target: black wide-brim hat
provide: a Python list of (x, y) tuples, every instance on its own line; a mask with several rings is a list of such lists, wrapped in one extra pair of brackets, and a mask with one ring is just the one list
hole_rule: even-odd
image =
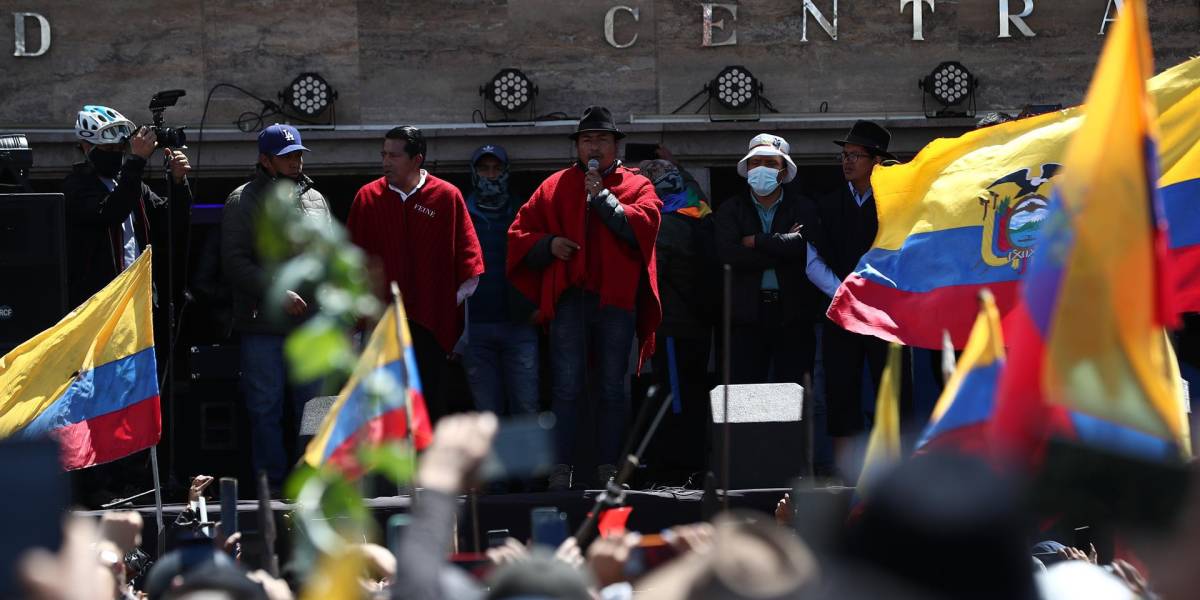
[(897, 160), (895, 156), (888, 151), (892, 135), (885, 128), (871, 121), (859, 120), (852, 127), (845, 139), (841, 140), (835, 140), (834, 143), (843, 146), (847, 144), (853, 144), (865, 147), (874, 154), (890, 160)]
[(568, 137), (573, 140), (577, 139), (581, 133), (596, 131), (612, 133), (618, 140), (624, 138), (625, 134), (619, 131), (616, 127), (610, 111), (606, 108), (601, 106), (590, 106), (584, 110), (583, 114), (577, 126), (577, 130)]

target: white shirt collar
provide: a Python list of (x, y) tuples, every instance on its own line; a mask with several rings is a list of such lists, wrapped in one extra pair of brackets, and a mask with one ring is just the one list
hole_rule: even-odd
[(847, 182), (850, 191), (858, 206), (862, 206), (865, 202), (873, 196), (873, 191), (869, 186), (866, 191), (860, 196), (857, 192), (852, 182)]
[(410, 196), (414, 194), (422, 188), (426, 182), (427, 174), (426, 170), (421, 169), (419, 173), (419, 180), (417, 184), (413, 189), (406, 192), (395, 186), (388, 184), (388, 188), (397, 193), (400, 197), (402, 201), (406, 201)]

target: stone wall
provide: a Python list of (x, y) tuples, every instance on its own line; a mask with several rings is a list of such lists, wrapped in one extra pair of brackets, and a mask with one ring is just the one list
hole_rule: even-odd
[[(816, 115), (824, 103), (834, 121), (820, 127), (840, 128), (856, 114), (914, 115), (923, 109), (917, 80), (942, 60), (960, 60), (980, 77), (979, 110), (1017, 108), (1028, 103), (1076, 103), (1082, 99), (1104, 37), (1098, 35), (1107, 0), (1037, 0), (1033, 14), (1024, 20), (1037, 36), (1000, 39), (997, 0), (936, 0), (933, 12), (924, 6), (924, 41), (913, 41), (912, 4), (902, 11), (898, 0), (840, 1), (836, 42), (809, 17), (807, 43), (800, 41), (805, 14), (802, 0), (742, 0), (735, 22), (719, 7), (714, 20), (726, 19), (726, 29), (712, 32), (718, 43), (736, 29), (737, 45), (702, 48), (702, 3), (694, 0), (357, 0), (319, 0), (304, 2), (210, 0), (186, 3), (0, 0), (0, 131), (31, 131), (41, 144), (67, 144), (74, 113), (84, 102), (105, 103), (140, 122), (148, 120), (147, 100), (156, 89), (183, 88), (189, 93), (167, 116), (172, 123), (200, 124), (207, 93), (220, 83), (234, 84), (271, 101), (300, 71), (319, 71), (338, 91), (337, 130), (319, 136), (332, 141), (377, 140), (383, 127), (400, 123), (426, 124), (437, 136), (460, 139), (479, 105), (478, 88), (502, 67), (520, 67), (539, 87), (538, 114), (562, 113), (573, 118), (589, 103), (609, 105), (620, 120), (670, 113), (727, 65), (743, 64), (765, 83), (765, 95), (783, 115)], [(1161, 69), (1185, 60), (1200, 47), (1200, 6), (1180, 0), (1149, 0), (1157, 65)], [(230, 88), (216, 89), (205, 120), (213, 143), (240, 143), (254, 138), (231, 127), (241, 114), (260, 110), (261, 104)], [(43, 57), (13, 57), (12, 12), (36, 11), (50, 20), (53, 44)], [(615, 36), (621, 43), (638, 36), (632, 47), (618, 50), (604, 40), (605, 13), (619, 4), (639, 10), (636, 23), (628, 12), (618, 15)], [(253, 149), (240, 149), (232, 156), (219, 152), (212, 164), (242, 161)], [(49, 153), (49, 163), (60, 164), (69, 153), (61, 147)], [(729, 155), (697, 142), (696, 155)], [(814, 0), (816, 6), (831, 18), (833, 0)], [(37, 47), (36, 24), (30, 20), (28, 46)], [(764, 124), (734, 125), (737, 137)], [(543, 130), (516, 128), (510, 134), (540, 136)], [(772, 126), (782, 130), (809, 129), (807, 125)], [(631, 130), (671, 131), (670, 125)], [(907, 127), (946, 126), (913, 122)], [(1014, 14), (1024, 2), (1011, 0)]]

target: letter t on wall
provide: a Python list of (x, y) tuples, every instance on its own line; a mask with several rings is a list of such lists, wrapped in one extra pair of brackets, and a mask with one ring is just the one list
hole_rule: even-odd
[(923, 30), (923, 5), (928, 4), (930, 12), (935, 12), (935, 4), (934, 0), (901, 0), (900, 9), (902, 14), (907, 5), (913, 4), (913, 41), (924, 41)]

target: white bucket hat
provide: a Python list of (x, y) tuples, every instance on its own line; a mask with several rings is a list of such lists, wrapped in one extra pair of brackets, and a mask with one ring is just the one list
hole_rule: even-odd
[(797, 167), (789, 155), (791, 145), (783, 138), (772, 134), (762, 133), (752, 138), (749, 144), (749, 152), (737, 163), (737, 171), (740, 176), (747, 177), (747, 162), (751, 156), (781, 156), (785, 162), (787, 173), (782, 182), (787, 183), (793, 180), (797, 173)]

